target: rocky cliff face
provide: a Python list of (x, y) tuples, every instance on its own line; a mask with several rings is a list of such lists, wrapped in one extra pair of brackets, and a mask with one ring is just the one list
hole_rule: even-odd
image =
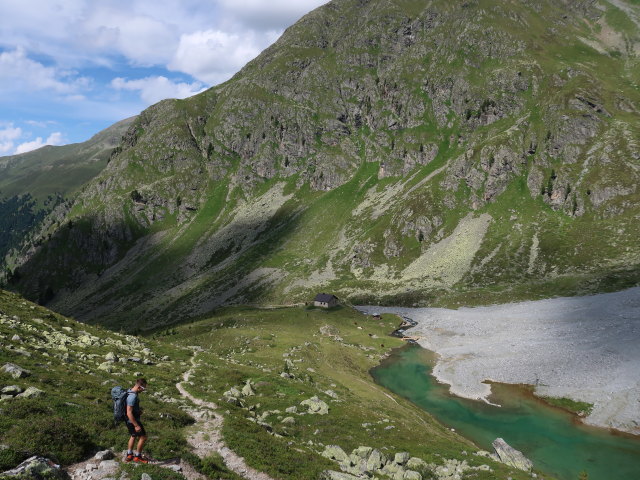
[(465, 295), (465, 301), (493, 301), (493, 291), (509, 296), (538, 296), (601, 289), (636, 281), (639, 252), (633, 243), (638, 231), (639, 111), (640, 36), (638, 7), (631, 1), (506, 2), (502, 0), (457, 2), (404, 0), (335, 0), (304, 17), (232, 80), (188, 100), (161, 102), (142, 113), (114, 152), (106, 169), (83, 189), (66, 216), (45, 230), (41, 247), (28, 249), (15, 286), (30, 296), (51, 301), (54, 307), (86, 319), (151, 321), (160, 316), (170, 322), (229, 302), (301, 300), (320, 287), (354, 299), (419, 303)]

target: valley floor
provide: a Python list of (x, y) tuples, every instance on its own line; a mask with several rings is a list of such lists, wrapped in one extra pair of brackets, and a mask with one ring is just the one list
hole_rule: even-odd
[(584, 422), (597, 426), (608, 427), (640, 435), (640, 410), (637, 405), (640, 393), (640, 291), (638, 287), (620, 292), (581, 297), (563, 298), (454, 310), (436, 308), (360, 307), (361, 311), (394, 313), (408, 317), (419, 323), (409, 333), (419, 337), (420, 345), (438, 354), (439, 358), (433, 372), (439, 381), (451, 385), (450, 392), (463, 397), (490, 401), (491, 387), (486, 381), (534, 385), (537, 396), (565, 398), (593, 404), (593, 409)]

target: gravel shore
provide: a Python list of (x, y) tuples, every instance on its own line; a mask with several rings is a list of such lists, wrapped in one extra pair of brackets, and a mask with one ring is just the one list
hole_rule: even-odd
[(458, 396), (487, 401), (492, 388), (483, 381), (490, 380), (503, 383), (536, 385), (536, 393), (543, 396), (562, 397), (593, 403), (594, 409), (584, 422), (597, 426), (608, 427), (640, 435), (640, 287), (620, 292), (581, 297), (563, 298), (454, 310), (430, 308), (374, 307), (357, 307), (367, 313), (394, 313), (406, 316), (419, 323), (407, 334), (420, 336), (419, 344), (440, 356), (433, 373), (438, 380), (451, 386), (450, 391)]

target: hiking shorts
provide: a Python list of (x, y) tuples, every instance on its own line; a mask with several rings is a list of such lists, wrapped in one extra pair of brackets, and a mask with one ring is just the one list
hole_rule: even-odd
[(130, 434), (133, 437), (141, 437), (146, 436), (146, 432), (144, 426), (141, 422), (137, 421), (141, 428), (140, 431), (136, 432), (135, 427), (133, 424), (126, 420), (126, 424)]

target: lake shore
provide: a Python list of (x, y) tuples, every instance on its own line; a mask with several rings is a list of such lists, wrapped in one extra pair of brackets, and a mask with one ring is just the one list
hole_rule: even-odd
[(612, 428), (640, 436), (640, 317), (640, 286), (620, 292), (581, 297), (562, 298), (453, 310), (437, 308), (357, 307), (365, 313), (393, 313), (408, 317), (418, 323), (409, 333), (419, 337), (418, 344), (440, 356), (432, 373), (439, 381), (450, 385), (451, 393), (466, 398), (488, 401), (491, 391), (490, 381), (511, 384), (529, 384), (535, 386), (536, 395), (571, 399), (593, 404), (593, 411), (582, 421), (595, 426)]

